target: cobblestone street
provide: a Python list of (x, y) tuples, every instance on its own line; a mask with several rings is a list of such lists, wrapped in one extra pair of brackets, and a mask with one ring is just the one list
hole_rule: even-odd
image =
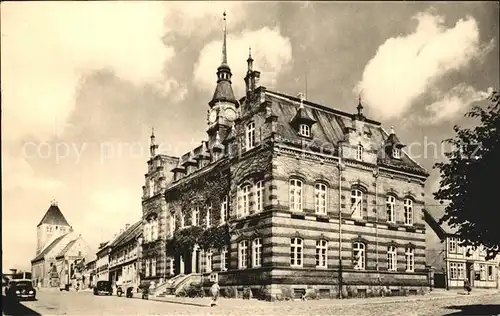
[(208, 307), (210, 298), (191, 299), (185, 298), (152, 298), (148, 301), (137, 298), (130, 299), (114, 296), (102, 296), (98, 297), (89, 292), (68, 292), (40, 291), (36, 302), (21, 302), (19, 306), (4, 305), (4, 315), (175, 315), (325, 315), (344, 315), (348, 316), (381, 315), (500, 315), (500, 292), (476, 292), (469, 296), (459, 295), (455, 292), (434, 293), (429, 295), (417, 297), (376, 298), (368, 299), (328, 300), (278, 302), (272, 303), (253, 300), (227, 299), (221, 299), (217, 307)]

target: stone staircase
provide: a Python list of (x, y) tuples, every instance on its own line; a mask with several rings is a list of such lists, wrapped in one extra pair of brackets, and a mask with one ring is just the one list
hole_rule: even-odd
[(175, 288), (175, 284), (180, 280), (186, 276), (183, 274), (179, 274), (167, 280), (167, 281), (160, 285), (156, 287), (154, 291), (154, 295), (160, 297), (164, 297), (167, 295), (173, 295), (174, 291), (171, 290)]
[(192, 273), (188, 275), (186, 275), (177, 282), (174, 285), (173, 291), (172, 291), (174, 295), (177, 295), (181, 290), (182, 292), (183, 288), (188, 286), (192, 283), (194, 282), (196, 283), (200, 283), (202, 279), (202, 275), (197, 273)]

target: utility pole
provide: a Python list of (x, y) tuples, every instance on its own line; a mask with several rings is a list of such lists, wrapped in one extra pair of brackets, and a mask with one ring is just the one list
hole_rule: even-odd
[(342, 191), (342, 158), (341, 160), (342, 154), (342, 142), (339, 142), (338, 151), (339, 156), (338, 158), (339, 180), (339, 222), (338, 226), (339, 232), (339, 264), (338, 277), (339, 295), (339, 299), (343, 299), (342, 292), (343, 287), (342, 268), (343, 270), (342, 261), (342, 209), (341, 205)]

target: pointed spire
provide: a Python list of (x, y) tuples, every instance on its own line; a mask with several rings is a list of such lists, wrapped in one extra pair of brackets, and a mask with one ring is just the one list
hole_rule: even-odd
[(154, 127), (153, 128), (152, 126), (151, 131), (152, 129), (150, 138), (151, 140), (151, 145), (154, 145), (155, 144), (155, 140)]
[(251, 47), (249, 47), (249, 56), (247, 60), (248, 68), (247, 72), (249, 73), (253, 71), (253, 59), (251, 55)]
[(227, 33), (226, 16), (226, 12), (224, 9), (223, 17), (224, 25), (223, 35), (223, 39), (222, 58), (222, 64), (225, 65), (227, 64), (227, 58), (226, 41)]

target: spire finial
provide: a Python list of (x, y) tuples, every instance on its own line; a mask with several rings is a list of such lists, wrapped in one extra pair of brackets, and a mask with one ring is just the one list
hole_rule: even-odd
[(154, 132), (154, 127), (155, 126), (151, 127), (151, 137), (154, 138), (155, 137)]
[(222, 59), (222, 64), (227, 64), (227, 56), (226, 41), (227, 33), (226, 16), (226, 12), (224, 9), (223, 18), (224, 23), (223, 40)]
[(358, 94), (358, 103), (357, 107), (358, 115), (361, 115), (359, 116), (363, 115), (362, 110), (363, 110), (363, 106), (361, 102), (361, 94)]
[(391, 134), (395, 134), (394, 126), (391, 126)]
[(298, 95), (298, 96), (300, 100), (300, 109), (303, 109), (304, 107), (303, 103), (304, 99), (304, 93), (300, 92)]
[(251, 47), (249, 47), (249, 55), (248, 59), (252, 59), (251, 52)]

